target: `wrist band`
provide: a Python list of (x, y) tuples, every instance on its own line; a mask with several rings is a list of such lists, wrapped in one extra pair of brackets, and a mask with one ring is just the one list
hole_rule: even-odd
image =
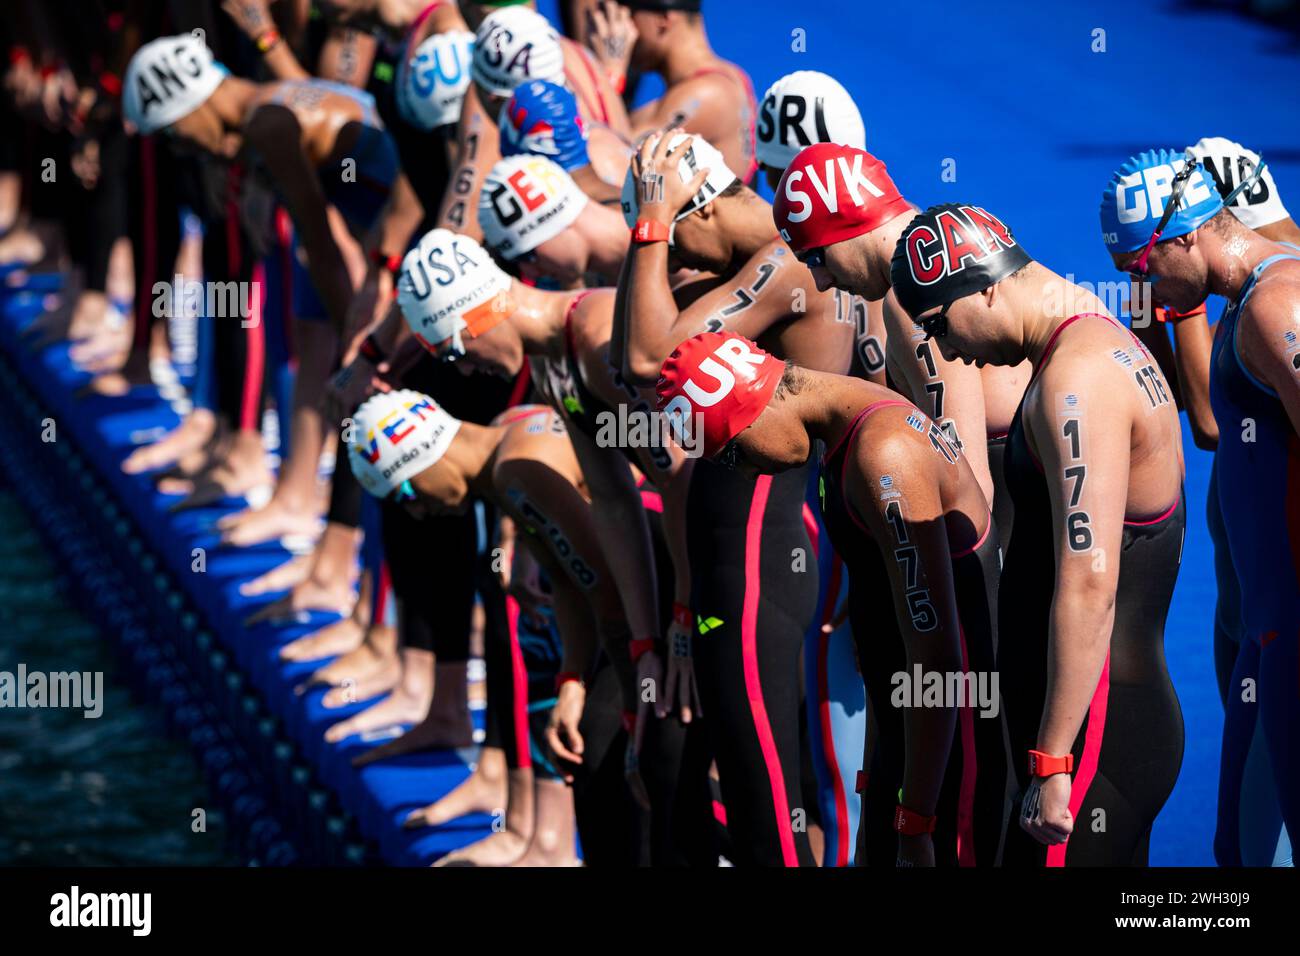
[(122, 90), (122, 82), (120, 78), (111, 72), (105, 71), (99, 74), (98, 80), (100, 88), (109, 95), (115, 98), (120, 98)]
[(650, 651), (654, 650), (655, 644), (654, 640), (650, 638), (643, 638), (641, 639), (635, 639), (629, 642), (629, 651), (631, 659), (634, 664), (638, 662), (640, 658)]
[(260, 53), (265, 54), (274, 48), (281, 40), (281, 34), (277, 29), (271, 28), (258, 35), (255, 39), (255, 44)]
[(376, 248), (369, 253), (368, 257), (371, 263), (381, 267), (388, 271), (395, 279), (400, 271), (403, 256), (399, 254), (386, 254)]
[(674, 602), (672, 611), (674, 623), (689, 630), (691, 629), (694, 621), (694, 617), (690, 608), (686, 605), (679, 602)]
[(1028, 765), (1030, 777), (1046, 777), (1061, 773), (1071, 774), (1073, 767), (1073, 753), (1068, 753), (1062, 757), (1035, 750), (1029, 750), (1028, 755)]
[(617, 76), (610, 75), (608, 78), (616, 93), (620, 95), (624, 94), (626, 90), (627, 79), (626, 74), (621, 74)]
[(621, 720), (624, 730), (630, 735), (635, 732), (637, 721), (637, 715), (635, 711), (623, 711), (621, 715)]
[(377, 366), (387, 358), (387, 354), (380, 346), (372, 334), (367, 335), (358, 348), (358, 353)]
[(927, 817), (910, 810), (900, 804), (896, 808), (894, 816), (894, 829), (900, 834), (910, 836), (933, 833), (936, 827), (937, 817), (933, 816)]
[(581, 676), (575, 672), (563, 671), (556, 675), (554, 687), (557, 693), (564, 684), (570, 682), (576, 682), (583, 686), (585, 686)]
[(670, 235), (669, 227), (663, 223), (651, 220), (638, 220), (632, 232), (632, 240), (637, 243), (668, 242)]

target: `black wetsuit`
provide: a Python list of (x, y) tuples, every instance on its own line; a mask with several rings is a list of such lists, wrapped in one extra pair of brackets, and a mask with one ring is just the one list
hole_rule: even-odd
[[(894, 674), (907, 673), (906, 651), (894, 610), (892, 587), (881, 548), (845, 498), (843, 472), (854, 435), (867, 416), (884, 407), (914, 408), (908, 401), (883, 400), (864, 407), (823, 463), (823, 517), (836, 549), (850, 573), (850, 617), (877, 736), (871, 762), (860, 781), (863, 803), (860, 846), (867, 856), (858, 865), (895, 866), (898, 839), (892, 820), (903, 778), (905, 755), (903, 709), (891, 705)], [(1007, 807), (1007, 759), (1001, 707), (990, 679), (994, 671), (999, 551), (992, 519), (974, 547), (952, 555), (952, 569), (961, 629), (963, 670), (983, 678), (992, 696), (987, 707), (961, 707), (937, 811), (934, 845), (937, 865), (992, 865), (998, 854)]]
[[(575, 774), (575, 800), (579, 807), (590, 806), (593, 810), (580, 823), (585, 854), (597, 837), (587, 822), (601, 814), (607, 826), (601, 828), (601, 845), (613, 851), (588, 862), (596, 866), (620, 853), (631, 853), (634, 860), (657, 865), (717, 865), (718, 850), (711, 828), (711, 800), (707, 774), (712, 758), (703, 722), (697, 718), (685, 726), (676, 718), (654, 720), (642, 739), (641, 769), (653, 810), (649, 821), (642, 821), (622, 789), (626, 735), (621, 726), (621, 697), (607, 661), (590, 685), (582, 726), (588, 766)], [(567, 307), (565, 319), (565, 354), (561, 360), (537, 359), (535, 381), (539, 394), (559, 413), (569, 427), (597, 441), (604, 415), (618, 416), (616, 410), (594, 394), (586, 384), (574, 344), (571, 324), (576, 307), (591, 291), (576, 293)], [(657, 494), (647, 484), (642, 494), (651, 528), (657, 568), (659, 613), (662, 621), (671, 620), (673, 569), (657, 508), (661, 509)], [(635, 390), (628, 387), (627, 412), (651, 411)], [(651, 448), (657, 464), (665, 470), (672, 464), (665, 448)], [(645, 839), (618, 840), (619, 829), (646, 830)], [(632, 466), (640, 466), (630, 447), (619, 447)], [(661, 635), (655, 635), (662, 660), (668, 661)]]
[[(1182, 715), (1164, 657), (1164, 627), (1180, 563), (1185, 523), (1185, 502), (1180, 489), (1179, 499), (1164, 513), (1152, 519), (1125, 520), (1109, 655), (1087, 714), (1073, 745), (1074, 767), (1070, 805), (1075, 827), (1068, 844), (1048, 849), (1023, 832), (1016, 817), (1009, 822), (1004, 857), (1005, 865), (1146, 865), (1151, 826), (1178, 778), (1184, 744)], [(1002, 575), (998, 662), (1016, 775), (1021, 796), (1028, 785), (1027, 752), (1035, 748), (1045, 703), (1051, 612), (1055, 585), (1054, 520), (1046, 477), (1028, 445), (1022, 420), (1023, 398), (1009, 432), (1005, 461), (1005, 477), (1014, 500), (1015, 524)], [(1051, 343), (1034, 376), (1035, 380), (1051, 356)]]

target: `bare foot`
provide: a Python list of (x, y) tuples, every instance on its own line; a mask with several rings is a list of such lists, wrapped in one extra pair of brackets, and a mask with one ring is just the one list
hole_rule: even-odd
[(439, 825), (464, 816), (477, 813), (495, 813), (507, 803), (507, 779), (504, 773), (505, 760), (502, 753), (498, 772), (493, 773), (485, 770), (485, 765), (491, 765), (491, 761), (481, 758), (479, 765), (462, 783), (437, 801), (410, 813), (402, 825), (408, 829)]
[(365, 626), (354, 617), (350, 617), (334, 622), (308, 635), (299, 638), (282, 647), (279, 653), (280, 660), (297, 662), (321, 659), (353, 651), (360, 646), (365, 634)]
[(578, 856), (572, 841), (568, 841), (567, 847), (559, 846), (558, 841), (540, 838), (535, 834), (526, 851), (520, 858), (510, 865), (516, 867), (580, 867), (585, 865)]
[(509, 866), (522, 857), (527, 848), (527, 840), (520, 834), (505, 830), (488, 836), (483, 839), (446, 855), (432, 865), (436, 867), (466, 866), (471, 867), (496, 867)]
[(0, 263), (7, 264), (16, 262), (28, 265), (39, 262), (45, 255), (45, 245), (36, 233), (21, 227), (12, 231), (0, 240)]
[(259, 596), (263, 594), (291, 589), (307, 579), (311, 571), (312, 555), (302, 555), (292, 557), (269, 571), (251, 580), (240, 584), (239, 591), (242, 596)]
[(320, 581), (310, 576), (293, 586), (290, 593), (272, 602), (246, 618), (244, 623), (247, 628), (268, 620), (274, 623), (292, 623), (302, 611), (317, 610), (348, 615), (351, 611), (356, 599), (350, 580), (341, 580)]
[(466, 711), (458, 721), (454, 716), (441, 713), (429, 713), (416, 725), (396, 739), (379, 746), (353, 759), (353, 766), (359, 768), (379, 760), (427, 750), (467, 747), (473, 743), (473, 723)]
[(292, 507), (274, 498), (264, 507), (256, 510), (248, 510), (224, 517), (216, 525), (222, 532), (222, 544), (245, 547), (292, 536), (316, 540), (323, 529), (323, 521), (319, 511), (312, 505), (305, 508)]
[(213, 440), (217, 425), (215, 415), (209, 410), (196, 408), (178, 427), (157, 441), (136, 448), (121, 464), (122, 472), (129, 474), (137, 474), (162, 468), (175, 464), (193, 453), (202, 451)]
[[(354, 734), (362, 734), (398, 725), (415, 723), (421, 719), (428, 707), (428, 700), (422, 695), (410, 693), (400, 686), (395, 686), (391, 692), (379, 702), (357, 714), (329, 728), (325, 734), (325, 740), (330, 743), (336, 743)], [(334, 688), (325, 697), (327, 707), (330, 695), (343, 693), (345, 688)], [(353, 700), (362, 699), (359, 689)]]
[[(400, 676), (400, 661), (397, 653), (395, 628), (375, 624), (368, 631), (366, 637), (358, 647), (319, 669), (294, 690), (301, 695), (316, 686), (324, 685), (339, 689), (347, 680), (349, 687), (355, 688), (358, 681), (380, 671), (394, 675), (390, 688)], [(366, 699), (356, 694), (352, 700)], [(341, 706), (349, 701), (344, 701), (334, 706)]]

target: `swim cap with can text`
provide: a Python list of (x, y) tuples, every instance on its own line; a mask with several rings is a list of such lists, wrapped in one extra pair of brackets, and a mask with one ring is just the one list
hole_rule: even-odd
[(944, 204), (931, 207), (915, 217), (899, 236), (891, 263), (891, 285), (901, 306), (913, 318), (985, 289), (1010, 275), (1033, 260), (1014, 238), (1009, 228), (999, 219), (981, 207), (968, 204)]

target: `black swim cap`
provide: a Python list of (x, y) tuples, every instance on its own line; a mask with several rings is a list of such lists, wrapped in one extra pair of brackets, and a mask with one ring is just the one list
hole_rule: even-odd
[(1007, 226), (983, 208), (967, 204), (944, 204), (931, 207), (918, 215), (908, 224), (897, 242), (891, 264), (891, 283), (900, 305), (914, 318), (966, 296), (980, 292), (1016, 271), (1033, 260), (1015, 240)]
[(643, 11), (660, 12), (675, 11), (697, 13), (701, 10), (702, 0), (620, 0), (624, 5), (635, 11)]

